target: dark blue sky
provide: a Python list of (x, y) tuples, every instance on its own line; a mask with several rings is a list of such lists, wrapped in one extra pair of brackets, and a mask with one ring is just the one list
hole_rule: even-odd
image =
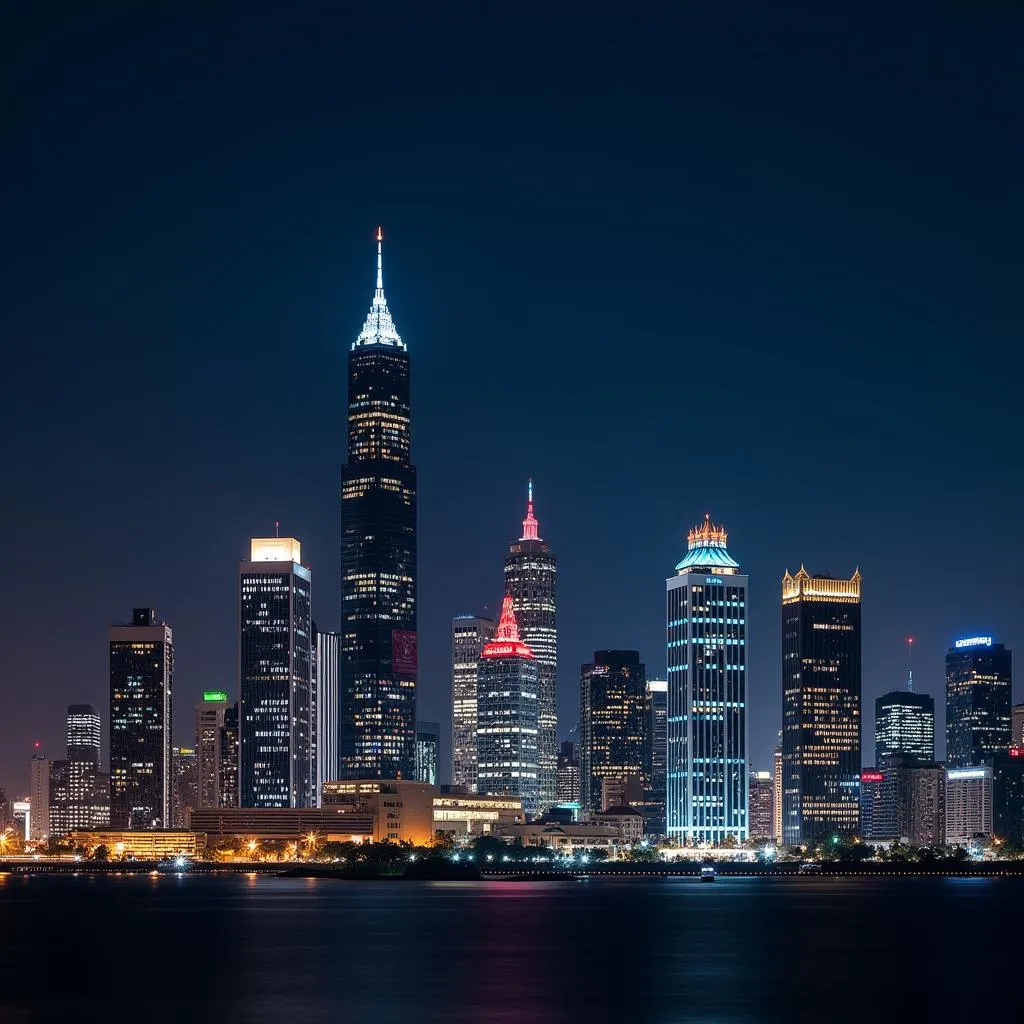
[(750, 715), (753, 764), (766, 767), (781, 714), (779, 579), (786, 568), (864, 576), (865, 736), (875, 696), (905, 679), (904, 635), (915, 634), (918, 685), (941, 697), (944, 650), (955, 636), (980, 631), (1021, 646), (1021, 386), (1022, 16), (832, 21), (826, 16), (645, 14), (631, 18), (382, 12), (353, 20), (333, 5), (295, 4), (176, 16), (59, 14), (9, 24), (3, 74), (7, 116), (0, 141), (4, 204), (2, 471), (3, 591), (0, 608), (0, 786), (25, 790), (32, 740), (59, 756), (66, 702), (107, 703), (106, 625), (149, 603), (175, 627), (177, 739), (192, 738), (192, 704), (205, 686), (236, 690), (236, 572), (250, 536), (281, 529), (302, 539), (320, 627), (333, 629), (338, 615), (338, 480), (344, 449), (346, 356), (372, 298), (374, 225), (386, 227), (386, 293), (413, 358), (414, 456), (420, 472), (421, 717), (449, 721), (448, 618), (500, 603), (504, 547), (518, 534), (527, 475), (535, 477), (540, 528), (560, 557), (560, 732), (576, 724), (578, 669), (596, 647), (638, 647), (652, 675), (664, 673), (664, 582), (705, 510), (729, 527), (731, 550), (750, 574)]

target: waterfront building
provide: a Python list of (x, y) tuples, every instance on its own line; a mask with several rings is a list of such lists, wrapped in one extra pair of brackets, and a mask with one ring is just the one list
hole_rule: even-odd
[(704, 523), (688, 532), (688, 554), (676, 565), (676, 575), (666, 581), (668, 694), (667, 743), (667, 831), (669, 838), (685, 845), (747, 839), (749, 833), (746, 692), (747, 577), (727, 550), (727, 531), (706, 517)]
[(348, 459), (342, 471), (341, 516), (341, 622), (339, 775), (348, 779), (414, 777), (417, 680), (417, 481), (411, 457), (410, 363), (407, 347), (397, 331), (384, 294), (382, 272), (382, 233), (378, 228), (376, 289), (364, 326), (351, 347), (348, 364)]
[(579, 805), (581, 801), (581, 770), (580, 763), (577, 757), (575, 744), (571, 741), (562, 741), (556, 764), (556, 800), (558, 805), (575, 804)]
[(645, 821), (644, 814), (633, 806), (627, 804), (623, 805), (614, 805), (590, 815), (590, 822), (594, 824), (603, 825), (616, 831), (621, 841), (626, 845), (633, 845), (642, 841), (645, 831)]
[(773, 834), (773, 806), (774, 786), (772, 773), (767, 771), (753, 771), (750, 776), (749, 787), (749, 839), (770, 840)]
[(452, 677), (452, 696), (453, 712), (451, 746), (452, 766), (452, 785), (466, 787), (469, 792), (476, 792), (477, 752), (477, 712), (478, 666), (484, 646), (493, 636), (496, 625), (493, 620), (479, 616), (461, 615), (453, 618), (451, 627)]
[(996, 754), (1004, 753), (1010, 748), (1012, 723), (1011, 672), (1012, 660), (1011, 651), (993, 641), (991, 635), (959, 638), (948, 651), (946, 658), (946, 757), (950, 768), (979, 766)]
[(1006, 754), (997, 754), (992, 758), (993, 780), (993, 832), (1000, 840), (1020, 846), (1024, 844), (1024, 747), (1012, 746)]
[(242, 807), (306, 807), (314, 805), (312, 762), (312, 663), (311, 572), (301, 561), (301, 545), (295, 538), (252, 538), (249, 559), (240, 562), (240, 802)]
[(896, 836), (903, 842), (913, 846), (943, 846), (946, 841), (946, 774), (944, 766), (935, 764), (923, 764), (913, 758), (907, 759), (890, 757), (885, 766), (884, 808), (888, 811), (895, 802)]
[(52, 761), (50, 767), (50, 834), (57, 837), (64, 836), (74, 829), (104, 828), (109, 826), (109, 776), (100, 770), (101, 721), (95, 706), (85, 704), (68, 705), (66, 716), (65, 759)]
[(206, 834), (181, 829), (122, 830), (108, 829), (74, 831), (69, 840), (74, 846), (84, 848), (89, 856), (100, 846), (105, 847), (110, 858), (114, 860), (129, 859), (147, 861), (159, 861), (181, 856), (193, 858), (201, 855), (206, 849)]
[(512, 605), (523, 641), (534, 653), (538, 676), (538, 759), (540, 773), (538, 809), (541, 814), (555, 803), (555, 784), (557, 741), (556, 679), (557, 671), (557, 561), (548, 543), (539, 537), (539, 524), (534, 514), (532, 479), (528, 485), (528, 504), (521, 537), (510, 545), (504, 564), (505, 593), (512, 596)]
[(538, 816), (540, 803), (537, 738), (538, 728), (538, 662), (529, 646), (520, 639), (511, 596), (504, 598), (500, 620), (493, 639), (484, 646), (478, 668), (477, 792), (518, 797), (528, 817)]
[(420, 846), (429, 844), (433, 838), (433, 801), (438, 788), (419, 780), (345, 780), (326, 782), (323, 788), (323, 807), (325, 811), (342, 809), (352, 816), (369, 815), (373, 822), (373, 838), (375, 842), (407, 842)]
[(600, 809), (602, 779), (635, 776), (645, 779), (650, 763), (650, 718), (645, 669), (636, 651), (600, 650), (594, 652), (594, 661), (581, 667), (580, 702), (580, 735), (581, 807), (594, 812)]
[(886, 773), (873, 766), (862, 769), (861, 778), (861, 835), (866, 840), (894, 840), (899, 837), (896, 822), (896, 799), (886, 788)]
[(630, 845), (619, 830), (614, 825), (593, 822), (583, 823), (555, 823), (536, 822), (504, 826), (501, 831), (505, 837), (529, 847), (543, 847), (559, 855), (585, 854), (595, 850), (602, 850), (612, 855)]
[(195, 748), (174, 746), (172, 750), (172, 815), (171, 828), (182, 829), (188, 827), (190, 813), (198, 804), (198, 756)]
[(945, 840), (951, 846), (966, 846), (975, 840), (989, 837), (993, 830), (993, 769), (990, 765), (955, 768), (947, 768), (945, 794), (946, 809)]
[(319, 805), (322, 783), (338, 778), (340, 770), (339, 750), (340, 710), (339, 672), (341, 649), (341, 637), (339, 633), (318, 630), (314, 622), (314, 661), (313, 714), (315, 743), (314, 748), (313, 782), (314, 804)]
[(24, 799), (12, 801), (12, 817), (14, 829), (19, 836), (26, 841), (30, 839), (31, 817), (31, 806), (27, 795)]
[(836, 834), (854, 835), (860, 832), (861, 717), (861, 574), (856, 570), (850, 580), (808, 574), (803, 565), (795, 575), (786, 572), (782, 584), (783, 653), (783, 836), (786, 845), (813, 845)]
[(202, 700), (196, 707), (197, 788), (195, 807), (221, 807), (221, 765), (222, 735), (228, 703), (228, 694), (223, 691), (204, 691)]
[(877, 698), (875, 702), (875, 757), (877, 766), (884, 766), (890, 758), (899, 757), (906, 763), (930, 764), (935, 762), (935, 718), (934, 699), (927, 694), (905, 690), (893, 690)]
[(32, 757), (30, 764), (30, 782), (29, 799), (31, 807), (31, 820), (28, 838), (35, 841), (44, 840), (50, 835), (50, 762), (42, 753), (36, 753)]
[(776, 845), (781, 846), (783, 842), (783, 769), (782, 746), (777, 744), (773, 751), (773, 768), (772, 839)]
[(170, 625), (158, 621), (154, 609), (134, 607), (131, 623), (111, 626), (109, 630), (110, 686), (110, 824), (115, 829), (163, 829), (170, 823), (172, 810), (172, 737), (173, 635)]
[(417, 724), (415, 758), (415, 777), (417, 781), (427, 783), (434, 786), (438, 786), (438, 776), (440, 741), (440, 724), (436, 722), (428, 722), (422, 721)]
[[(322, 807), (285, 808), (202, 808), (192, 813), (192, 829), (195, 834), (204, 835), (209, 846), (227, 839), (235, 839), (242, 852), (250, 842), (257, 846), (267, 842), (293, 844), (297, 852), (312, 838), (315, 843), (338, 842), (372, 842), (381, 833), (378, 827), (381, 823), (370, 810), (357, 810), (358, 801), (348, 800), (329, 806), (325, 797)], [(351, 780), (348, 784), (358, 784), (358, 780)], [(381, 785), (380, 780), (373, 780), (375, 784)]]
[(649, 737), (649, 752), (647, 770), (647, 792), (644, 800), (648, 808), (648, 832), (660, 835), (665, 834), (665, 815), (667, 772), (667, 693), (668, 685), (666, 680), (647, 680), (648, 701), (650, 712)]
[(220, 743), (220, 807), (238, 807), (240, 796), (239, 782), (240, 778), (240, 710), (238, 701), (224, 711), (224, 726), (221, 732)]
[(522, 802), (517, 798), (458, 792), (466, 787), (441, 787), (441, 794), (433, 796), (433, 829), (451, 834), (459, 839), (481, 835), (497, 834), (506, 826), (525, 822)]

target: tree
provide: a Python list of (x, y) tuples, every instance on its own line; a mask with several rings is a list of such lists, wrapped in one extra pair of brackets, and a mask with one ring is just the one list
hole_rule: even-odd
[(99, 844), (93, 851), (91, 859), (100, 862), (105, 862), (109, 860), (110, 854), (109, 847), (105, 844)]
[(430, 843), (430, 848), (434, 851), (440, 853), (448, 853), (455, 849), (456, 844), (454, 834), (443, 830), (435, 830)]
[(489, 856), (493, 860), (499, 861), (507, 854), (508, 848), (503, 840), (489, 835), (481, 835), (475, 839), (472, 845), (472, 849), (477, 859), (486, 861)]
[(736, 836), (732, 834), (728, 834), (719, 845), (724, 849), (736, 849), (738, 846), (738, 842)]

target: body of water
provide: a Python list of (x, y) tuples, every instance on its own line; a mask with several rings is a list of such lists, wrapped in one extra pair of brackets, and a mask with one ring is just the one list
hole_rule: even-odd
[(458, 883), (367, 882), (189, 875), (183, 876), (0, 876), (0, 1021), (7, 1022), (267, 1022), (606, 1022), (699, 1022), (705, 1024), (919, 1020), (970, 1022), (1023, 1020), (1017, 933), (1024, 911), (1024, 880), (977, 878), (722, 878), (710, 885), (692, 879)]

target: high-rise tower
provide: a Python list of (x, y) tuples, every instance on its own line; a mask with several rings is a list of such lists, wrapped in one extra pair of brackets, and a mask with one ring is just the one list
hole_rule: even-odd
[(341, 617), (339, 773), (342, 778), (414, 778), (415, 765), (417, 654), (416, 580), (417, 546), (416, 521), (416, 472), (410, 460), (410, 374), (408, 349), (398, 334), (384, 295), (382, 275), (382, 234), (378, 228), (376, 287), (369, 314), (349, 353), (347, 462), (342, 471), (341, 516)]
[(794, 576), (786, 572), (782, 582), (783, 657), (783, 837), (785, 844), (816, 843), (835, 833), (853, 834), (859, 831), (861, 756), (861, 576), (857, 570), (849, 581), (809, 575), (802, 566)]
[(484, 645), (493, 637), (496, 625), (494, 621), (483, 617), (463, 615), (452, 619), (452, 691), (453, 713), (451, 747), (452, 767), (451, 780), (453, 785), (467, 787), (469, 792), (476, 792), (477, 750), (477, 717), (478, 667)]
[(746, 600), (748, 579), (726, 549), (727, 531), (706, 517), (704, 523), (688, 532), (688, 551), (666, 583), (668, 694), (667, 753), (667, 831), (670, 838), (684, 844), (717, 843), (731, 836), (739, 842), (748, 838), (748, 782), (746, 696)]
[(956, 640), (946, 655), (946, 757), (949, 768), (963, 768), (983, 765), (987, 759), (1008, 752), (1012, 737), (1012, 653), (1002, 644), (994, 643), (992, 636), (974, 636)]
[(539, 790), (539, 809), (542, 814), (556, 802), (557, 724), (556, 698), (557, 646), (556, 591), (557, 563), (548, 543), (539, 537), (539, 525), (534, 513), (532, 479), (528, 486), (528, 505), (521, 538), (511, 544), (505, 560), (505, 593), (511, 596), (516, 619), (525, 642), (536, 656), (539, 679), (538, 700), (539, 729), (538, 754), (540, 775)]
[(914, 691), (912, 663), (913, 637), (907, 637), (908, 677), (905, 690), (893, 690), (877, 698), (875, 704), (875, 766), (882, 770), (895, 758), (899, 758), (904, 766), (933, 764), (935, 760), (935, 722), (934, 699), (929, 695)]

